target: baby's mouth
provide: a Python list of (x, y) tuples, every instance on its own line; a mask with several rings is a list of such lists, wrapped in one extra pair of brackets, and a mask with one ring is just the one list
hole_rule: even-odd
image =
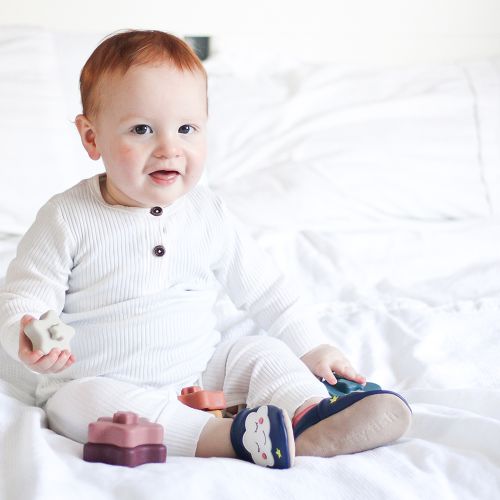
[(153, 178), (155, 180), (162, 182), (170, 182), (174, 180), (180, 174), (178, 171), (172, 170), (158, 170), (149, 174), (149, 176)]
[(149, 175), (152, 177), (157, 177), (161, 179), (165, 179), (170, 177), (174, 177), (180, 173), (176, 170), (156, 170), (155, 172), (151, 172)]

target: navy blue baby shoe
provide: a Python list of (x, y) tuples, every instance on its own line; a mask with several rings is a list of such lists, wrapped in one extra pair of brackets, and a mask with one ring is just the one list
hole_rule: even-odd
[(284, 410), (272, 405), (266, 405), (255, 408), (242, 410), (234, 418), (230, 433), (232, 445), (238, 457), (244, 460), (263, 466), (275, 469), (286, 469), (292, 467), (295, 454), (295, 447), (291, 422)]
[(294, 437), (296, 438), (304, 431), (322, 420), (342, 411), (363, 399), (378, 394), (390, 394), (396, 396), (403, 401), (411, 413), (411, 408), (405, 399), (400, 395), (394, 392), (385, 390), (376, 390), (352, 392), (340, 396), (333, 395), (329, 398), (325, 398), (317, 404), (307, 409), (299, 415), (294, 418), (293, 425)]

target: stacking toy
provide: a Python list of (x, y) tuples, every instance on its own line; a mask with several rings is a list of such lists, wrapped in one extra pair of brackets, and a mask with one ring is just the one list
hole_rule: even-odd
[(49, 310), (41, 316), (39, 320), (34, 320), (24, 327), (24, 331), (31, 341), (33, 345), (33, 350), (39, 350), (47, 354), (54, 348), (71, 351), (69, 341), (75, 335), (75, 330), (70, 326), (63, 323), (57, 315), (55, 311)]
[(112, 418), (102, 417), (95, 422), (89, 424), (88, 433), (88, 441), (84, 446), (83, 460), (90, 462), (96, 462), (133, 467), (147, 463), (162, 463), (166, 461), (166, 448), (163, 444), (163, 437), (164, 431), (161, 425), (139, 417), (136, 413), (119, 411), (114, 414)]

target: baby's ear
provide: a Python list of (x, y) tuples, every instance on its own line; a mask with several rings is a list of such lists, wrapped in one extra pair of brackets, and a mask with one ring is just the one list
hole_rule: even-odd
[(95, 140), (95, 134), (94, 127), (88, 118), (82, 114), (78, 114), (75, 119), (75, 123), (81, 138), (82, 143), (89, 156), (93, 160), (98, 160), (101, 156), (97, 148)]

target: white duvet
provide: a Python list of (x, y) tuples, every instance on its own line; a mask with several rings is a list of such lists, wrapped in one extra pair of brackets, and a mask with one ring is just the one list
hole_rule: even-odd
[[(291, 498), (342, 499), (500, 499), (500, 174), (500, 78), (496, 61), (401, 69), (345, 68), (296, 64), (277, 59), (272, 66), (260, 60), (255, 69), (220, 59), (207, 64), (211, 78), (211, 157), (209, 163), (209, 182), (285, 271), (294, 277), (313, 300), (319, 320), (330, 337), (371, 380), (405, 395), (413, 410), (413, 424), (408, 434), (395, 444), (363, 453), (326, 459), (299, 456), (291, 470), (274, 471), (236, 460), (167, 457), (167, 464), (148, 464), (132, 469), (82, 461), (82, 446), (49, 430), (43, 411), (31, 405), (30, 389), (34, 380), (0, 352), (0, 489), (1, 500), (214, 498), (225, 500), (238, 498), (283, 500)], [(255, 331), (253, 324), (222, 297), (218, 305), (219, 325), (229, 336)], [(19, 235), (0, 237), (0, 283), (14, 254)], [(23, 210), (22, 202), (5, 217), (3, 231), (14, 232), (26, 222), (26, 214), (18, 221), (11, 215)], [(30, 32), (39, 51), (43, 48), (39, 34)], [(10, 188), (2, 165), (2, 190)], [(30, 177), (24, 172), (27, 191)]]

